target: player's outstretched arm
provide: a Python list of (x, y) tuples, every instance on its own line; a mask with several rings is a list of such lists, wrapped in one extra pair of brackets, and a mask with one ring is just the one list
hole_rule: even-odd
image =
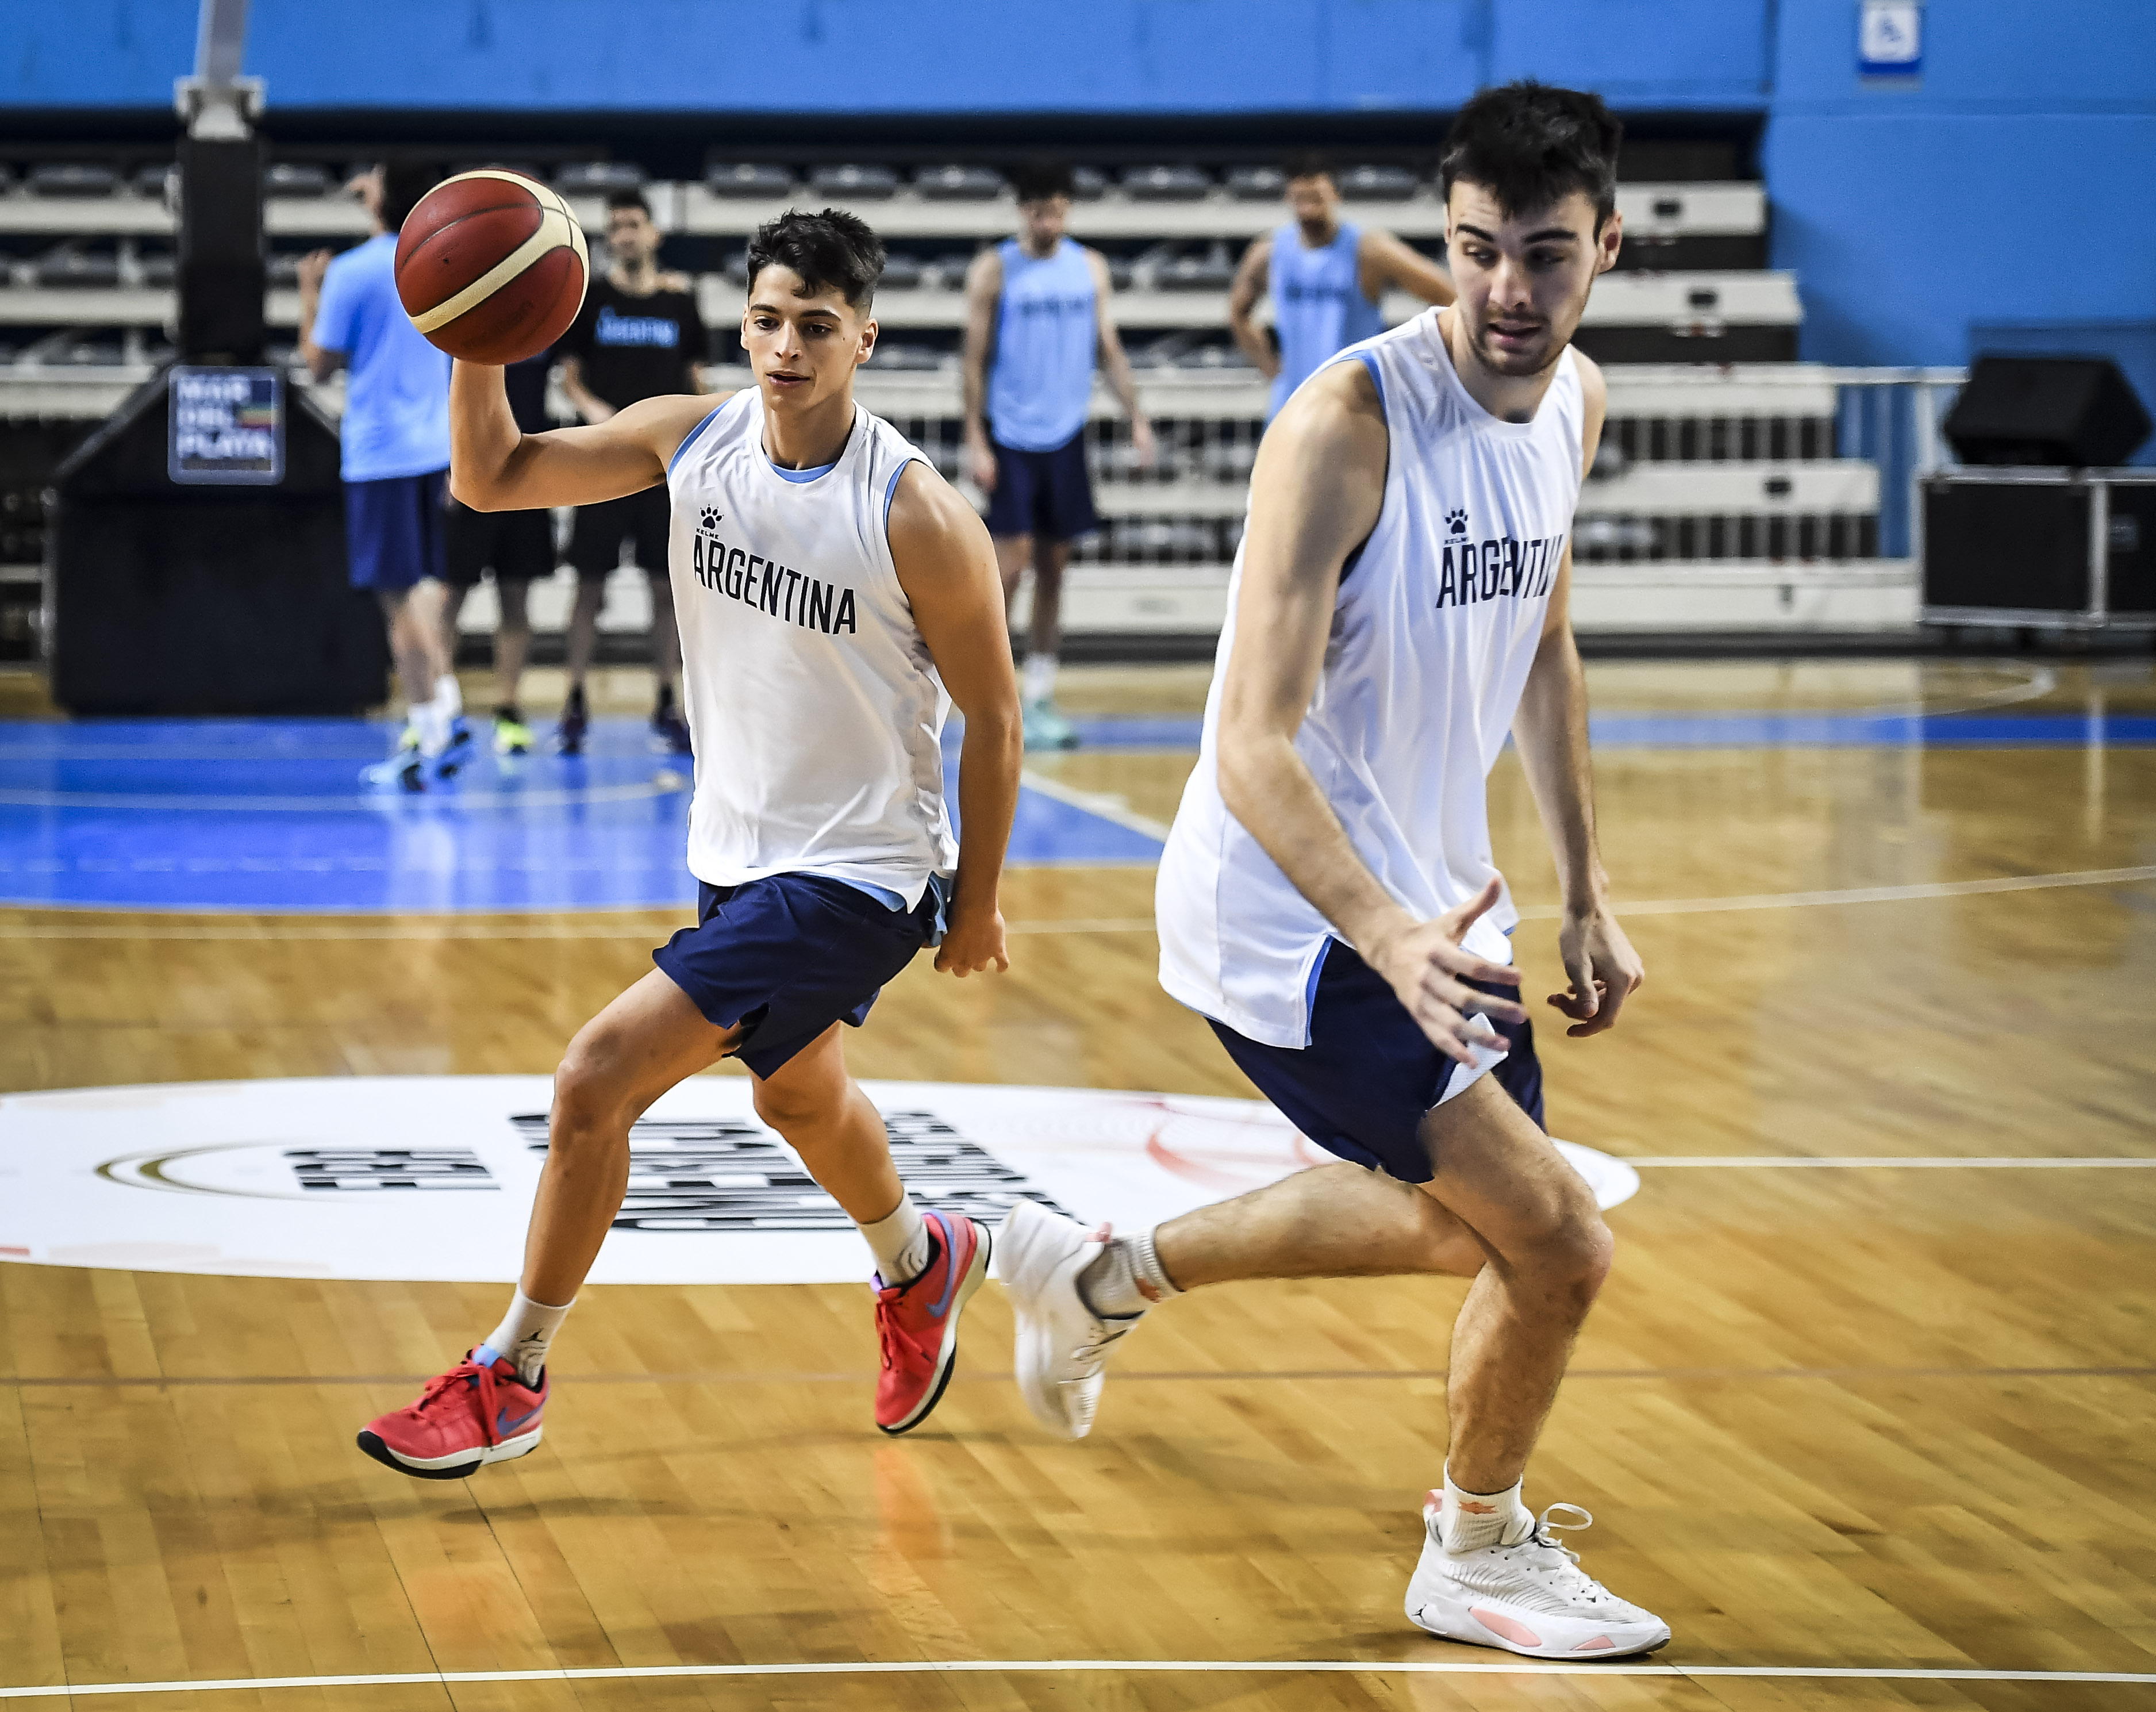
[(1437, 306), (1449, 306), (1455, 301), (1458, 295), (1448, 271), (1392, 233), (1372, 227), (1363, 231), (1358, 252), (1358, 268), (1367, 297), (1379, 302), (1386, 288), (1397, 288)]
[(503, 511), (595, 503), (643, 491), (665, 480), (668, 463), (685, 437), (719, 402), (708, 395), (664, 396), (631, 405), (598, 424), (527, 435), (520, 430), (509, 408), (501, 368), (459, 362), (453, 365), (450, 390), (451, 447), (450, 487), (456, 499), (478, 511)]
[(1262, 236), (1248, 245), (1231, 284), (1229, 306), (1229, 329), (1237, 345), (1264, 377), (1270, 380), (1280, 373), (1280, 358), (1265, 330), (1257, 324), (1255, 314), (1256, 305), (1265, 291), (1269, 272), (1272, 239)]
[(964, 721), (959, 774), (961, 846), (947, 933), (934, 966), (958, 976), (1009, 966), (998, 887), (1019, 793), (1023, 752), (1021, 711), (997, 561), (987, 530), (972, 507), (932, 469), (916, 460), (903, 471), (891, 508), (887, 530), (896, 569), (932, 661)]
[[(1564, 900), (1558, 945), (1570, 985), (1568, 993), (1549, 995), (1548, 1003), (1572, 1020), (1569, 1036), (1587, 1036), (1614, 1027), (1624, 1002), (1644, 981), (1644, 967), (1611, 911), (1596, 835), (1584, 676), (1569, 620), (1572, 555), (1568, 542), (1553, 585), (1544, 626), (1512, 724), (1515, 742), (1554, 857)], [(1606, 387), (1599, 368), (1577, 352), (1586, 405), (1583, 438), (1583, 470), (1592, 465), (1606, 411)]]
[(1233, 646), (1223, 687), (1218, 747), (1219, 783), (1225, 805), (1303, 894), (1389, 984), (1435, 1046), (1459, 1062), (1471, 1062), (1470, 1017), (1478, 1012), (1516, 1021), (1526, 1016), (1518, 1004), (1469, 989), (1468, 979), (1516, 985), (1516, 971), (1464, 952), (1459, 942), (1471, 923), (1496, 902), (1496, 881), (1477, 897), (1430, 921), (1418, 921), (1365, 866), (1294, 743), (1320, 675), (1344, 560), (1375, 527), (1382, 504), (1389, 447), (1383, 411), (1374, 385), (1361, 363), (1342, 362), (1318, 373), (1284, 409), (1262, 441), (1255, 472)]
[(1112, 392), (1123, 407), (1131, 423), (1134, 452), (1141, 467), (1151, 469), (1157, 463), (1158, 453), (1152, 426), (1144, 413), (1130, 363), (1114, 316), (1112, 277), (1106, 259), (1097, 251), (1087, 249), (1085, 256), (1095, 285), (1096, 346), (1101, 369)]

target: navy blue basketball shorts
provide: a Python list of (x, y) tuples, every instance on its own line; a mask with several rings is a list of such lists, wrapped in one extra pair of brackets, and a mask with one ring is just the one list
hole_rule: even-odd
[(838, 1021), (860, 1026), (884, 985), (937, 937), (940, 905), (933, 884), (913, 912), (895, 910), (850, 885), (819, 875), (786, 873), (723, 888), (699, 882), (699, 924), (680, 930), (653, 954), (654, 961), (716, 1028), (744, 1027), (734, 1053), (760, 1078), (772, 1076)]
[(354, 588), (393, 593), (406, 591), (426, 578), (443, 579), (446, 575), (447, 470), (414, 476), (344, 483), (350, 583)]
[(670, 489), (663, 484), (639, 492), (575, 508), (567, 559), (580, 578), (606, 578), (618, 567), (625, 539), (632, 544), (634, 563), (653, 578), (668, 577), (671, 504)]
[[(1410, 1184), (1430, 1181), (1434, 1166), (1419, 1132), (1423, 1118), (1439, 1103), (1460, 1066), (1434, 1046), (1385, 980), (1344, 943), (1332, 941), (1325, 952), (1312, 999), (1310, 1044), (1299, 1051), (1258, 1043), (1208, 1018), (1233, 1060), (1276, 1107), (1314, 1143), (1343, 1159)], [(1531, 1022), (1515, 1025), (1486, 1018), (1512, 1049), (1489, 1072), (1540, 1128), (1544, 1125), (1541, 1069), (1534, 1051)], [(1512, 997), (1514, 990), (1494, 984), (1470, 983), (1481, 990)]]
[(1101, 526), (1094, 505), (1082, 429), (1068, 441), (1050, 451), (1029, 451), (1007, 446), (990, 437), (998, 472), (985, 521), (991, 536), (1002, 537), (1035, 536), (1063, 542), (1097, 531)]

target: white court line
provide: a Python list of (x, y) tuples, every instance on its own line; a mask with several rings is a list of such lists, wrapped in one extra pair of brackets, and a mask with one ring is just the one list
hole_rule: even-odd
[[(59, 925), (16, 923), (0, 926), (0, 939), (228, 940), (573, 939), (647, 937), (656, 929), (640, 921), (614, 921), (603, 916), (527, 925), (448, 914), (429, 918), (424, 927), (335, 916), (321, 918), (264, 913), (266, 919), (219, 923), (162, 923), (151, 918), (133, 923)], [(2156, 882), (2156, 864), (2107, 869), (1841, 890), (1683, 899), (1620, 900), (1612, 907), (1620, 918), (1835, 906)], [(1152, 917), (1015, 921), (1006, 924), (1010, 934), (1149, 933), (1157, 926)], [(125, 906), (49, 906), (10, 904), (0, 907), (126, 913)], [(1559, 905), (1531, 905), (1520, 909), (1522, 920), (1552, 920), (1562, 916)], [(1119, 823), (1157, 837), (1166, 830), (1142, 817), (1125, 813)], [(637, 907), (634, 914), (679, 913), (693, 907), (685, 902), (678, 906)], [(1083, 807), (1094, 799), (1059, 788), (1045, 793)]]
[(1529, 1662), (1503, 1663), (1331, 1660), (974, 1660), (612, 1667), (514, 1671), (415, 1673), (112, 1683), (0, 1689), (0, 1699), (291, 1689), (636, 1679), (941, 1675), (963, 1673), (1325, 1673), (1376, 1675), (1618, 1676), (1676, 1679), (1748, 1678), (1817, 1680), (2019, 1682), (2156, 1686), (2156, 1673), (1988, 1670), (1979, 1668), (1868, 1668), (1856, 1667), (1737, 1666)]
[(1164, 843), (1170, 830), (1167, 825), (1132, 810), (1124, 797), (1085, 791), (1027, 769), (1021, 774), (1022, 784), (1045, 796)]

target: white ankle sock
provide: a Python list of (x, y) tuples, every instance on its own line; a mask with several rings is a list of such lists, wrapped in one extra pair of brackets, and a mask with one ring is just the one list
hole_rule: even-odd
[(1103, 1252), (1081, 1271), (1077, 1283), (1081, 1298), (1095, 1314), (1106, 1318), (1134, 1318), (1157, 1303), (1183, 1293), (1166, 1274), (1155, 1252), (1155, 1226), (1132, 1237), (1112, 1238), (1103, 1246)]
[(879, 1275), (886, 1287), (908, 1283), (927, 1269), (931, 1257), (931, 1234), (921, 1210), (909, 1193), (902, 1192), (901, 1202), (894, 1211), (878, 1221), (857, 1226), (876, 1257)]
[(519, 1287), (501, 1324), (485, 1339), (480, 1359), (507, 1359), (515, 1365), (524, 1384), (535, 1386), (546, 1364), (549, 1346), (574, 1303), (555, 1307), (531, 1301)]
[(1452, 1483), (1448, 1468), (1444, 1481), (1440, 1539), (1445, 1550), (1458, 1554), (1495, 1545), (1517, 1544), (1532, 1531), (1535, 1519), (1522, 1501), (1522, 1482), (1496, 1494), (1478, 1494), (1464, 1491)]
[(1035, 652), (1029, 654), (1024, 663), (1022, 694), (1025, 705), (1033, 706), (1052, 700), (1056, 680), (1059, 661), (1055, 655)]
[(457, 681), (457, 675), (452, 671), (446, 671), (434, 680), (434, 705), (442, 710), (442, 718), (454, 719), (465, 710), (465, 686)]
[(439, 754), (447, 746), (449, 722), (437, 702), (413, 704), (408, 713), (408, 722), (418, 733), (421, 753), (430, 758)]

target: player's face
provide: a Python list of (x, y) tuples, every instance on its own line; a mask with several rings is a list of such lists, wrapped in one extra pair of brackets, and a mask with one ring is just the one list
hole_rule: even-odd
[(1019, 212), (1023, 235), (1028, 247), (1037, 251), (1047, 249), (1060, 241), (1065, 233), (1070, 203), (1069, 197), (1057, 195), (1019, 203)]
[(1286, 199), (1291, 213), (1307, 234), (1321, 235), (1333, 225), (1339, 198), (1337, 189), (1329, 175), (1317, 174), (1290, 179), (1286, 188)]
[(865, 310), (850, 305), (837, 286), (811, 287), (792, 269), (775, 265), (762, 268), (752, 283), (741, 329), (743, 348), (769, 406), (794, 409), (831, 397), (843, 390), (851, 373), (872, 354), (878, 326)]
[(1553, 364), (1578, 326), (1594, 277), (1614, 265), (1621, 236), (1621, 218), (1614, 213), (1597, 234), (1594, 205), (1584, 192), (1573, 192), (1552, 206), (1523, 214), (1506, 214), (1486, 188), (1462, 181), (1453, 185), (1448, 208), (1448, 260), (1459, 295), (1457, 307), (1475, 356), (1493, 373), (1521, 378), (1539, 373)]
[(610, 211), (606, 225), (608, 250), (614, 260), (629, 267), (639, 266), (656, 254), (660, 235), (652, 218), (641, 209), (628, 208)]

